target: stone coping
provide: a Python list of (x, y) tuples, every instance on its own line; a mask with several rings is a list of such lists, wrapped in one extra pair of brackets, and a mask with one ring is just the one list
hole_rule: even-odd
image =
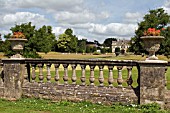
[(147, 60), (143, 61), (138, 61), (138, 63), (168, 63), (168, 61), (160, 60)]

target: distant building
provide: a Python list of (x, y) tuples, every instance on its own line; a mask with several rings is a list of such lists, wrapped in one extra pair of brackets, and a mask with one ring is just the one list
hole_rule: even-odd
[(119, 40), (117, 41), (112, 41), (112, 53), (116, 52), (115, 51), (115, 48), (118, 47), (121, 49), (119, 50), (124, 50), (125, 54), (128, 48), (129, 48), (129, 44), (130, 40)]

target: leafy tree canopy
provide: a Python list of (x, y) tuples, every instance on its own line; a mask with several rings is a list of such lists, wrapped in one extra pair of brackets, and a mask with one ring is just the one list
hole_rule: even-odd
[(73, 32), (72, 29), (68, 28), (69, 29), (66, 29), (64, 33), (60, 35), (59, 36), (57, 42), (58, 49), (62, 52), (77, 52), (77, 49), (78, 39), (74, 34), (73, 36)]
[(103, 43), (104, 46), (107, 47), (111, 47), (112, 43), (112, 41), (117, 41), (117, 39), (115, 38), (109, 38), (105, 39), (105, 41)]

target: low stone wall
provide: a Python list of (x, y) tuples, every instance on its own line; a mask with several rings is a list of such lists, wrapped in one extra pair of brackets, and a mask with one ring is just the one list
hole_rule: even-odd
[(124, 88), (126, 87), (108, 87), (90, 86), (71, 85), (57, 85), (54, 83), (29, 83), (23, 87), (23, 96), (40, 98), (51, 99), (54, 101), (68, 100), (71, 101), (89, 101), (95, 103), (100, 103), (109, 104), (118, 103), (129, 104), (133, 103), (137, 104), (138, 102), (138, 98), (136, 90), (130, 87)]
[[(68, 100), (73, 101), (89, 101), (95, 103), (100, 103), (109, 104), (118, 103), (129, 104), (133, 103), (138, 104), (156, 103), (160, 104), (162, 108), (169, 108), (170, 104), (169, 98), (170, 92), (165, 89), (166, 82), (165, 77), (167, 66), (170, 66), (168, 62), (164, 61), (155, 60), (137, 61), (132, 61), (96, 60), (74, 60), (42, 59), (3, 59), (3, 75), (1, 72), (0, 83), (0, 97), (8, 99), (19, 99), (23, 96), (38, 98), (43, 98), (50, 99), (54, 101)], [(138, 86), (136, 89), (132, 88), (133, 78), (132, 69), (133, 65), (137, 67), (138, 74), (137, 79)], [(126, 80), (123, 79), (122, 75), (122, 71), (123, 67), (127, 67), (127, 76)], [(81, 67), (81, 75), (77, 76), (76, 73), (76, 66), (78, 63)], [(64, 72), (63, 76), (59, 76), (59, 65), (62, 64), (64, 68), (63, 72)], [(94, 71), (95, 66), (99, 66), (99, 72), (97, 78), (95, 78)], [(53, 63), (55, 67), (55, 75), (51, 76), (50, 68)], [(89, 76), (86, 76), (85, 69), (86, 65), (89, 65), (90, 69)], [(69, 79), (68, 72), (68, 65), (71, 65), (72, 69), (72, 74)], [(115, 65), (117, 68), (117, 78), (114, 78), (113, 75), (114, 70), (113, 69)], [(108, 66), (108, 74), (103, 73), (104, 66)], [(44, 64), (46, 65), (47, 70), (45, 76), (43, 72)], [(125, 80), (129, 87), (122, 87), (122, 85)], [(113, 87), (113, 84), (116, 80), (118, 87)], [(109, 83), (106, 87), (104, 84), (104, 79)], [(78, 79), (82, 80), (81, 81), (80, 85), (76, 84)], [(37, 76), (36, 74), (35, 68), (38, 68), (39, 72)], [(63, 79), (63, 84), (62, 86), (58, 80)], [(99, 85), (94, 84), (97, 79), (99, 84)], [(86, 84), (87, 80), (91, 83)], [(72, 80), (70, 84), (68, 80)], [(105, 75), (108, 78), (104, 78)], [(38, 79), (38, 81), (35, 80)]]

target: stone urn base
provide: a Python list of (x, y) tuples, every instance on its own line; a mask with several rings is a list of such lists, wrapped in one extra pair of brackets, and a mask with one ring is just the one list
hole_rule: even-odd
[(23, 59), (24, 57), (20, 54), (16, 54), (10, 57), (12, 59)]
[(14, 54), (16, 55), (11, 56), (11, 58), (23, 58), (23, 56), (21, 54), (22, 50), (23, 52), (24, 45), (27, 40), (28, 39), (14, 38), (9, 38), (11, 39), (7, 39), (11, 42), (12, 51), (13, 50), (18, 53)]
[(155, 52), (157, 52), (159, 50), (160, 44), (164, 38), (163, 36), (144, 36), (140, 38), (143, 40), (144, 46), (145, 49), (147, 49), (145, 50), (149, 52), (149, 55), (147, 59), (145, 60), (157, 60), (159, 59), (155, 56)]

